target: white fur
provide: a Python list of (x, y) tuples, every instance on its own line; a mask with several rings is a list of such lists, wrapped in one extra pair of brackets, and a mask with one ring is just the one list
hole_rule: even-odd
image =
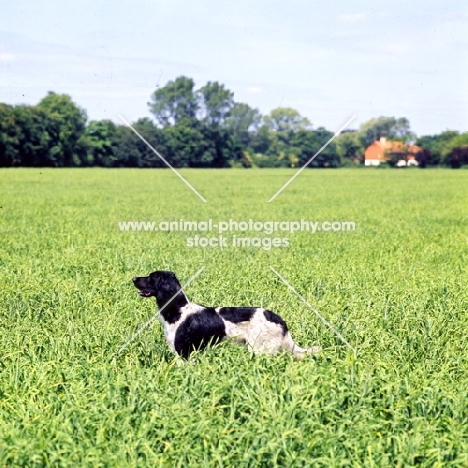
[(174, 344), (176, 331), (180, 324), (189, 316), (195, 313), (202, 311), (204, 307), (200, 305), (192, 303), (188, 303), (186, 306), (180, 309), (181, 315), (179, 319), (174, 323), (167, 323), (159, 312), (160, 321), (162, 322), (164, 328), (164, 332), (169, 348), (176, 353)]
[[(236, 323), (226, 320), (221, 317), (225, 325), (226, 339), (245, 343), (250, 351), (256, 353), (275, 354), (281, 349), (291, 352), (296, 358), (302, 359), (308, 354), (313, 354), (321, 351), (321, 347), (317, 346), (305, 349), (298, 346), (293, 340), (289, 331), (283, 336), (283, 328), (278, 324), (267, 320), (264, 314), (265, 309), (258, 307), (250, 320)], [(204, 310), (204, 306), (189, 302), (186, 306), (180, 309), (181, 315), (177, 322), (173, 323), (166, 322), (160, 314), (160, 319), (164, 328), (164, 332), (169, 348), (176, 353), (174, 342), (177, 329), (182, 322), (186, 320), (188, 316)], [(215, 308), (215, 311), (219, 313), (220, 308)]]
[[(264, 314), (265, 309), (258, 307), (250, 321), (235, 323), (225, 320), (225, 325), (227, 337), (237, 341), (245, 341), (249, 350), (255, 353), (275, 354), (281, 349), (291, 352), (298, 358), (303, 358), (306, 354), (319, 352), (322, 349), (318, 346), (306, 349), (299, 347), (293, 340), (289, 331), (283, 336), (283, 328), (278, 324), (267, 320)], [(215, 311), (220, 311), (218, 307)]]

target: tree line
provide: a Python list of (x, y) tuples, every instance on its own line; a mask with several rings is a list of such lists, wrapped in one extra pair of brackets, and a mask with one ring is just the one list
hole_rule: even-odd
[[(314, 129), (310, 121), (294, 109), (280, 107), (265, 115), (245, 103), (235, 102), (233, 93), (219, 82), (210, 82), (197, 90), (191, 78), (181, 76), (154, 91), (147, 105), (154, 119), (140, 118), (131, 125), (174, 167), (301, 167), (335, 134), (322, 127)], [(86, 112), (75, 104), (69, 95), (50, 92), (36, 106), (0, 104), (0, 167), (26, 166), (31, 167), (165, 167), (165, 163), (126, 125), (116, 124), (110, 120), (88, 120)], [(435, 165), (446, 165), (456, 168), (468, 163), (468, 132), (445, 131), (437, 135), (417, 137), (411, 131), (407, 118), (379, 117), (365, 122), (355, 131), (345, 131), (336, 138), (310, 163), (310, 167), (335, 167), (356, 165), (363, 162), (365, 148), (382, 137), (407, 144), (415, 143), (423, 149), (416, 156), (420, 167)]]

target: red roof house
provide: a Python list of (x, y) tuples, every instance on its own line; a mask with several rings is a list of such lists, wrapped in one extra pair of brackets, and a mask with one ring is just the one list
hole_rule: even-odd
[(365, 166), (378, 166), (381, 162), (385, 162), (390, 159), (388, 153), (401, 154), (401, 158), (397, 161), (396, 166), (401, 167), (403, 166), (418, 165), (416, 158), (417, 153), (423, 150), (419, 146), (413, 145), (409, 146), (402, 142), (398, 141), (388, 141), (385, 137), (381, 137), (380, 140), (374, 141), (371, 145), (367, 147), (364, 153), (364, 158)]

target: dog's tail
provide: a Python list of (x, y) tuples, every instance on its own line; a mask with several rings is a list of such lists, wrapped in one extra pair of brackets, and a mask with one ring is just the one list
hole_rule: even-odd
[(288, 331), (284, 337), (282, 348), (292, 353), (295, 357), (299, 359), (303, 359), (307, 354), (318, 354), (323, 349), (319, 346), (314, 346), (307, 348), (303, 348), (297, 345), (294, 341), (289, 331)]

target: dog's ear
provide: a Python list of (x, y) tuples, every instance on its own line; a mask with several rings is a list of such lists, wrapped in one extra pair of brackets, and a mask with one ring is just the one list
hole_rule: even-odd
[(172, 285), (170, 286), (180, 285), (178, 280), (176, 276), (173, 272), (169, 271), (155, 271), (150, 274), (148, 278), (151, 284), (158, 288), (163, 287), (166, 285)]
[(158, 271), (154, 271), (156, 272), (152, 272), (148, 277), (148, 284), (154, 288), (156, 291), (159, 287), (161, 282), (161, 273)]
[(158, 300), (162, 300), (173, 295), (178, 291), (182, 289), (178, 280), (174, 273), (169, 271), (156, 271), (149, 275), (148, 281), (150, 288), (155, 290)]

